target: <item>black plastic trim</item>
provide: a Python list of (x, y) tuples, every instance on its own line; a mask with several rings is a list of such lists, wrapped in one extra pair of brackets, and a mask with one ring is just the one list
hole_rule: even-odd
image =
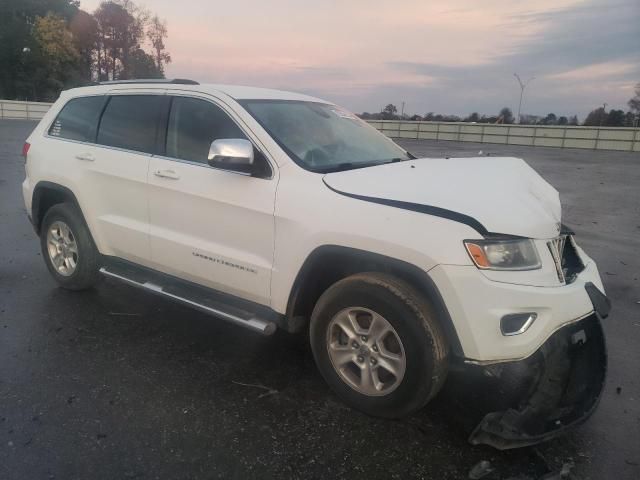
[(315, 249), (308, 255), (298, 273), (291, 289), (287, 307), (287, 318), (293, 319), (297, 313), (297, 304), (302, 301), (301, 292), (306, 282), (313, 281), (317, 265), (318, 266), (327, 264), (322, 260), (328, 256), (345, 255), (347, 259), (352, 259), (364, 265), (372, 265), (370, 269), (361, 269), (354, 273), (359, 273), (369, 271), (376, 271), (374, 265), (386, 267), (385, 271), (391, 274), (396, 274), (410, 280), (418, 290), (425, 294), (431, 302), (437, 317), (451, 348), (453, 354), (462, 358), (464, 354), (461, 343), (451, 316), (442, 296), (437, 286), (429, 274), (413, 264), (377, 253), (336, 245), (323, 245)]
[(592, 303), (595, 310), (602, 319), (607, 318), (610, 312), (611, 308), (611, 302), (609, 298), (603, 293), (591, 282), (587, 282), (585, 285), (585, 289)]
[(68, 188), (56, 183), (45, 181), (39, 181), (34, 188), (32, 200), (32, 211), (30, 217), (32, 223), (36, 234), (39, 234), (41, 225), (42, 218), (40, 218), (40, 204), (42, 195), (48, 190), (52, 190), (62, 194), (62, 196), (71, 201), (80, 211), (82, 214), (82, 210), (74, 193)]
[(130, 79), (124, 80), (104, 81), (99, 83), (99, 85), (108, 85), (131, 84), (172, 84), (195, 85), (199, 85), (199, 82), (189, 79), (183, 79), (178, 78), (174, 79)]
[(101, 108), (94, 128), (92, 141), (90, 143), (97, 146), (97, 141), (99, 129), (102, 121), (102, 118), (111, 98), (112, 97), (108, 95), (104, 95), (104, 101)]
[(499, 235), (490, 232), (479, 221), (472, 217), (461, 213), (439, 207), (395, 200), (353, 194), (341, 191), (334, 188), (329, 185), (323, 180), (328, 189), (336, 193), (350, 198), (388, 206), (444, 218), (450, 220), (467, 225), (475, 230), (483, 236)]
[(157, 122), (155, 154), (161, 156), (166, 156), (166, 140), (168, 133), (168, 125), (170, 113), (173, 104), (174, 96), (164, 96), (164, 101), (161, 107), (159, 116)]
[(575, 233), (571, 228), (564, 224), (561, 224), (559, 233), (562, 235), (575, 235)]

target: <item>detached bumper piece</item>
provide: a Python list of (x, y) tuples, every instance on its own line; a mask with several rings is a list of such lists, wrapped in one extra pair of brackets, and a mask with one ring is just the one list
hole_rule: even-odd
[(484, 376), (490, 378), (491, 390), (503, 399), (504, 410), (487, 413), (468, 439), (473, 444), (485, 444), (501, 450), (516, 448), (536, 444), (554, 437), (587, 419), (596, 408), (605, 382), (607, 358), (604, 336), (598, 315), (594, 314), (584, 319), (562, 328), (552, 335), (535, 354), (525, 360), (484, 367)]

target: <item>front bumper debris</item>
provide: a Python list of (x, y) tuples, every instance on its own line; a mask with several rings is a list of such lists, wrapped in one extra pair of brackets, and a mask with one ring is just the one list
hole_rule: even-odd
[(554, 437), (586, 420), (597, 407), (606, 377), (607, 356), (604, 335), (598, 314), (594, 313), (586, 318), (561, 328), (548, 339), (535, 354), (524, 360), (474, 368), (481, 369), (494, 398), (499, 397), (502, 404), (499, 410), (486, 414), (469, 437), (470, 443), (489, 445), (501, 450), (516, 448), (536, 444)]

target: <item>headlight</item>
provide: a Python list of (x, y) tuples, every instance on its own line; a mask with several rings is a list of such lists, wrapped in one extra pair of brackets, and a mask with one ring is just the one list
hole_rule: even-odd
[(464, 243), (467, 250), (472, 259), (478, 268), (482, 269), (503, 270), (531, 270), (541, 268), (541, 263), (534, 242), (529, 239), (493, 239), (491, 240), (465, 240)]

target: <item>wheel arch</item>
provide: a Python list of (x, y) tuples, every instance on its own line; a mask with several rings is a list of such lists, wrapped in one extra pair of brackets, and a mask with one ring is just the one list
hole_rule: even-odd
[(56, 204), (65, 203), (72, 203), (80, 212), (82, 216), (82, 220), (86, 223), (82, 209), (74, 193), (68, 188), (62, 185), (56, 183), (45, 181), (41, 181), (36, 184), (33, 192), (31, 217), (35, 231), (39, 235), (44, 217), (49, 209)]
[(353, 274), (373, 271), (392, 274), (408, 282), (424, 294), (434, 307), (436, 314), (453, 354), (457, 356), (463, 356), (463, 351), (453, 322), (439, 289), (428, 273), (413, 264), (387, 256), (354, 248), (334, 245), (325, 245), (317, 248), (309, 254), (299, 271), (293, 284), (288, 300), (286, 316), (289, 322), (289, 329), (298, 330), (306, 324), (319, 297), (327, 288), (336, 282)]

